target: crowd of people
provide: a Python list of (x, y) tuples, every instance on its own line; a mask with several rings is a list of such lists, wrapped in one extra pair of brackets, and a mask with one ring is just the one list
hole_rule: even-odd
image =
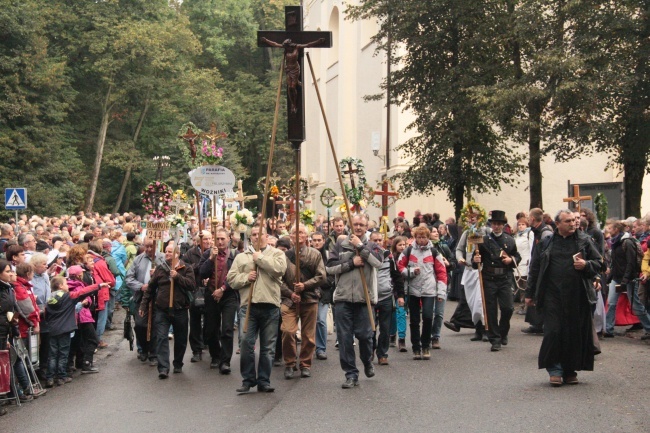
[[(613, 338), (615, 324), (646, 331), (640, 339), (650, 340), (650, 321), (645, 284), (650, 275), (649, 218), (607, 221), (602, 231), (590, 209), (558, 211), (554, 218), (538, 209), (518, 213), (511, 227), (504, 212), (494, 209), (483, 225), (479, 210), (469, 207), (463, 222), (417, 211), (411, 221), (401, 211), (387, 232), (365, 215), (354, 215), (349, 223), (342, 218), (317, 218), (313, 227), (270, 218), (263, 227), (253, 225), (245, 241), (227, 225), (202, 230), (194, 217), (187, 220), (188, 241), (178, 244), (171, 239), (163, 243), (141, 236), (140, 217), (132, 214), (114, 215), (82, 214), (57, 218), (23, 217), (0, 226), (0, 343), (11, 352), (11, 388), (0, 399), (29, 401), (71, 381), (74, 370), (84, 374), (98, 373), (93, 354), (109, 346), (103, 334), (116, 328), (112, 316), (122, 306), (133, 320), (138, 359), (155, 367), (161, 380), (183, 372), (183, 360), (189, 343), (192, 363), (201, 362), (206, 351), (211, 368), (230, 375), (234, 351), (238, 352), (242, 385), (236, 392), (274, 392), (271, 377), (272, 366), (284, 366), (284, 379), (311, 377), (313, 359), (328, 360), (328, 316), (335, 322), (337, 348), (346, 390), (360, 384), (354, 345), (366, 378), (375, 376), (375, 365), (388, 365), (390, 348), (407, 353), (407, 319), (413, 360), (429, 360), (432, 350), (442, 349), (441, 326), (458, 333), (462, 327), (474, 329), (473, 341), (488, 341), (493, 353), (506, 347), (516, 301), (529, 326), (521, 332), (544, 335), (539, 354), (539, 368), (547, 368), (551, 385), (578, 384), (577, 371), (593, 369), (594, 356), (600, 352), (599, 338)], [(447, 299), (459, 301), (449, 321), (443, 319)]]

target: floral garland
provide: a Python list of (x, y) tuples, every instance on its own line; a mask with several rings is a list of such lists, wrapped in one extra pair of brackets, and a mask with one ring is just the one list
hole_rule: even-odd
[(380, 201), (376, 201), (375, 198), (376, 197), (375, 192), (381, 190), (384, 183), (388, 183), (388, 192), (397, 192), (392, 182), (388, 178), (378, 182), (376, 189), (373, 188), (369, 185), (367, 185), (366, 190), (366, 198), (369, 204), (380, 209), (385, 210), (395, 204), (400, 197), (398, 192), (396, 196), (387, 196), (388, 201), (386, 206), (384, 207)]
[(237, 232), (242, 233), (247, 232), (254, 222), (253, 213), (249, 210), (244, 208), (234, 212), (230, 216), (230, 221), (231, 225)]
[[(309, 185), (306, 179), (300, 176), (300, 199), (303, 200), (307, 199), (309, 195)], [(291, 191), (292, 195), (294, 194), (295, 190), (295, 175), (288, 180), (287, 188)]]
[(348, 169), (350, 165), (355, 166), (357, 170), (356, 174), (358, 178), (357, 185), (353, 188), (344, 183), (345, 192), (350, 203), (356, 205), (360, 205), (360, 203), (363, 199), (365, 194), (366, 180), (363, 162), (357, 158), (348, 157), (343, 159), (339, 163), (340, 169), (343, 170)]
[[(470, 230), (471, 234), (475, 233), (479, 229), (485, 225), (487, 221), (487, 214), (484, 208), (477, 203), (473, 201), (469, 201), (461, 211), (460, 222), (462, 230)], [(472, 214), (478, 214), (477, 223), (473, 226), (469, 224), (469, 219)]]
[[(269, 195), (272, 200), (277, 198), (280, 193), (279, 189), (276, 183), (272, 181), (272, 182), (269, 188)], [(265, 191), (266, 176), (262, 176), (264, 177), (260, 177), (256, 183), (256, 186), (259, 192), (263, 193), (264, 195)]]
[(153, 219), (164, 219), (166, 214), (170, 211), (170, 204), (172, 197), (173, 191), (170, 186), (163, 182), (159, 181), (154, 181), (144, 188), (141, 195), (142, 197), (142, 204), (145, 211), (151, 215)]

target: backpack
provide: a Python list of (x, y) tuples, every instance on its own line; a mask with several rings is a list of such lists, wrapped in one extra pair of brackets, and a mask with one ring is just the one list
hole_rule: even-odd
[(624, 242), (628, 240), (631, 241), (636, 252), (636, 266), (633, 272), (637, 273), (641, 271), (641, 267), (644, 254), (641, 244), (637, 239), (633, 238), (625, 238), (622, 244), (624, 252), (626, 249), (625, 245), (630, 243), (628, 242)]

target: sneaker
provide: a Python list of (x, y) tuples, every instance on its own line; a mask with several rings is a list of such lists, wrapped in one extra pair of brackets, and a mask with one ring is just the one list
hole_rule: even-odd
[(397, 337), (396, 335), (390, 335), (389, 342), (389, 346), (392, 347), (396, 347), (396, 343)]
[(357, 379), (349, 378), (340, 386), (344, 389), (350, 389), (355, 387), (359, 385), (359, 383)]
[(157, 366), (158, 364), (158, 362), (156, 358), (150, 358), (149, 361), (149, 366)]
[(407, 349), (405, 343), (405, 339), (399, 339), (398, 342), (398, 348), (399, 352), (407, 352)]
[(178, 374), (182, 373), (182, 367), (174, 367), (173, 370), (173, 374)]
[(431, 357), (430, 353), (430, 349), (428, 348), (423, 348), (422, 353), (422, 359), (425, 360), (429, 360)]
[(292, 367), (286, 367), (284, 373), (284, 378), (288, 380), (292, 379), (294, 376), (294, 368)]
[(339, 349), (337, 348), (339, 348), (339, 343), (337, 339), (335, 342), (335, 348)]
[(416, 360), (422, 360), (422, 352), (419, 350), (414, 350), (413, 353), (413, 359)]
[(190, 361), (192, 363), (200, 362), (202, 360), (202, 356), (201, 353), (200, 353), (196, 352), (198, 353), (193, 353), (193, 354)]
[(441, 348), (440, 344), (439, 339), (433, 339), (431, 348), (434, 349), (441, 349)]
[(327, 354), (324, 352), (319, 352), (316, 354), (316, 358), (319, 360), (327, 360)]
[(304, 378), (310, 378), (311, 376), (311, 370), (308, 368), (301, 368), (301, 377)]
[(227, 375), (231, 373), (231, 368), (229, 363), (224, 363), (220, 365), (219, 370), (220, 374), (225, 375)]
[(21, 394), (19, 397), (20, 402), (26, 402), (34, 400), (34, 398), (32, 395), (28, 394)]
[(98, 368), (95, 367), (91, 365), (87, 365), (89, 366), (84, 366), (81, 371), (81, 374), (90, 374), (97, 373), (99, 372)]
[(40, 389), (33, 389), (32, 395), (35, 399), (47, 393), (47, 390), (38, 388)]

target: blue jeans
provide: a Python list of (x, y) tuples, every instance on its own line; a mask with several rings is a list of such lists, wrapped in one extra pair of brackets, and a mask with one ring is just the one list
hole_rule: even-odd
[(108, 303), (107, 303), (104, 309), (105, 310), (98, 311), (96, 331), (97, 332), (97, 336), (101, 342), (104, 333), (107, 321), (108, 311)]
[(399, 339), (405, 339), (406, 335), (407, 324), (406, 317), (406, 304), (407, 300), (405, 298), (405, 306), (401, 307), (398, 304), (395, 311), (396, 319), (397, 333)]
[(432, 339), (439, 339), (444, 318), (444, 312), (446, 300), (439, 301), (438, 298), (434, 298), (434, 316), (432, 328)]
[(551, 376), (557, 376), (564, 377), (573, 376), (577, 373), (574, 371), (565, 371), (563, 367), (560, 363), (556, 363), (549, 367), (547, 367), (547, 371), (550, 377)]
[(62, 379), (66, 378), (69, 352), (70, 351), (71, 339), (70, 333), (59, 334), (61, 335), (50, 336), (50, 352), (48, 362), (48, 369), (45, 377), (49, 380), (55, 377)]
[[(251, 304), (247, 331), (244, 335), (241, 346), (240, 368), (244, 385), (252, 386), (261, 385), (270, 385), (270, 378), (275, 350), (276, 341), (278, 334), (278, 326), (280, 315), (280, 309), (276, 306), (272, 304)], [(256, 374), (254, 348), (258, 333), (260, 338), (260, 350), (258, 370)]]
[(106, 306), (107, 314), (107, 324), (112, 324), (112, 321), (115, 308), (116, 298), (116, 294), (113, 293), (113, 289), (111, 289), (110, 294), (109, 300)]
[(328, 304), (324, 304), (319, 302), (318, 307), (316, 330), (316, 354), (322, 353), (326, 353), (327, 337), (328, 333), (327, 326), (327, 317), (330, 305)]
[(371, 365), (373, 332), (371, 328), (367, 308), (365, 303), (338, 302), (334, 306), (335, 310), (337, 337), (339, 344), (340, 365), (344, 372), (346, 378), (358, 379), (359, 371), (356, 366), (355, 359), (356, 356), (353, 345), (355, 335), (359, 343), (360, 358), (364, 366)]

